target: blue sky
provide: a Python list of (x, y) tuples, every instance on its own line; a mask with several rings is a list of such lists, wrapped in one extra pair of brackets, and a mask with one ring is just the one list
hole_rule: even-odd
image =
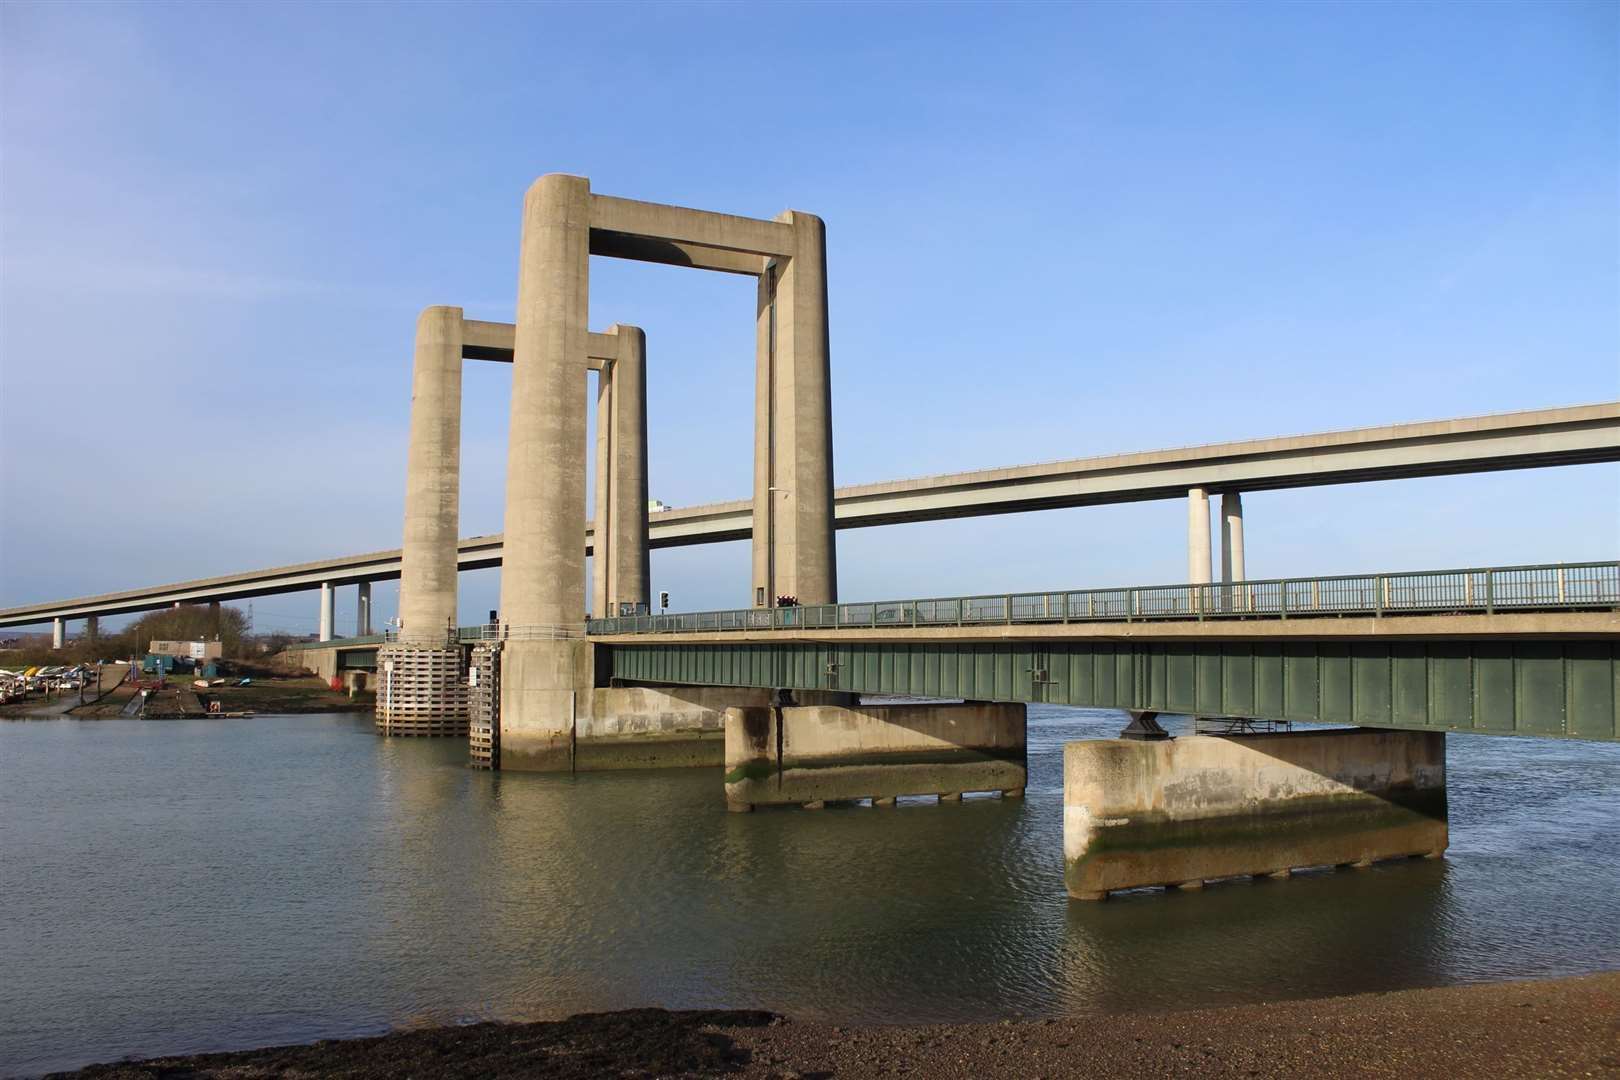
[[(1620, 6), (1605, 4), (902, 6), (63, 5), (11, 2), (0, 18), (0, 606), (399, 545), (413, 324), (425, 304), (461, 304), (472, 318), (511, 319), (522, 192), (542, 172), (583, 173), (600, 192), (767, 217), (792, 206), (827, 220), (838, 483), (1195, 443), (1620, 398)], [(1246, 502), (1252, 576), (1605, 558), (1620, 552), (1620, 468), (1588, 467), (1251, 495)], [(753, 288), (744, 279), (593, 259), (592, 325), (631, 322), (648, 330), (652, 495), (677, 506), (746, 496), (750, 487)], [(1185, 506), (1166, 502), (840, 533), (840, 589), (846, 599), (1179, 580), (1185, 575)], [(509, 371), (469, 365), (464, 408), (463, 535), (500, 530)], [(654, 582), (681, 610), (747, 603), (745, 543), (654, 553)], [(260, 628), (313, 629), (312, 595), (255, 601)], [(464, 618), (494, 606), (498, 572), (462, 575)], [(378, 589), (379, 616), (393, 615), (393, 587)]]

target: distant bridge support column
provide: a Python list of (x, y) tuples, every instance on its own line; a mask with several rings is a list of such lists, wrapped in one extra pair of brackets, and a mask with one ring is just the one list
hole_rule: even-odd
[[(609, 476), (611, 508), (608, 519), (611, 536), (608, 550), (607, 607), (603, 615), (616, 616), (621, 604), (637, 604), (650, 611), (650, 564), (648, 540), (648, 464), (645, 332), (634, 326), (616, 325), (608, 331), (619, 339), (619, 358), (612, 364), (610, 424), (611, 428)], [(598, 518), (598, 535), (603, 530)]]
[(1222, 582), (1246, 581), (1243, 510), (1240, 492), (1228, 491), (1221, 495), (1221, 552)]
[(86, 618), (85, 623), (85, 636), (87, 641), (93, 645), (97, 643), (99, 639), (99, 621), (98, 616), (92, 615)]
[[(1205, 488), (1191, 488), (1188, 493), (1188, 582), (1197, 585), (1209, 584), (1212, 576), (1211, 557), (1210, 513), (1208, 494)], [(1202, 610), (1206, 598), (1202, 594), (1207, 590), (1194, 590), (1192, 601), (1195, 610)]]
[(576, 710), (588, 714), (593, 680), (590, 646), (582, 639), (586, 594), (584, 567), (586, 416), (581, 386), (587, 369), (588, 272), (591, 196), (587, 179), (554, 173), (537, 179), (525, 196), (513, 361), (504, 547), (500, 609), (511, 636), (503, 644), (500, 659), (500, 757), (503, 768), (570, 771)]
[(1149, 886), (1200, 887), (1206, 880), (1243, 875), (1285, 877), (1294, 869), (1309, 866), (1365, 866), (1376, 860), (1412, 856), (1438, 857), (1448, 845), (1444, 733), (1346, 729), (1213, 737), (1193, 736), (1161, 741), (1089, 740), (1067, 743), (1064, 758), (1064, 845), (1066, 890), (1076, 899), (1104, 899), (1111, 891)]
[(334, 591), (331, 582), (323, 582), (320, 587), (319, 616), (319, 627), (318, 640), (323, 642), (332, 640), (334, 635)]
[(209, 603), (208, 615), (209, 619), (207, 632), (213, 640), (220, 640), (222, 636), (222, 623), (221, 606), (219, 600), (214, 600)]
[(52, 648), (59, 650), (65, 646), (65, 621), (62, 617), (53, 618), (52, 629)]
[(372, 606), (371, 581), (362, 581), (357, 583), (356, 636), (367, 636), (372, 634)]
[(777, 597), (789, 594), (805, 605), (837, 602), (831, 439), (830, 357), (824, 224), (817, 216), (790, 210), (777, 218), (795, 229), (794, 255), (772, 260), (759, 279), (756, 344), (755, 480), (753, 510), (753, 601), (756, 606), (775, 606)]
[[(1221, 518), (1220, 540), (1222, 581), (1226, 586), (1246, 580), (1243, 522), (1243, 511), (1240, 493), (1233, 491), (1222, 492), (1220, 508)], [(1222, 602), (1227, 610), (1248, 610), (1248, 586), (1241, 586), (1235, 589), (1228, 587), (1222, 589)]]

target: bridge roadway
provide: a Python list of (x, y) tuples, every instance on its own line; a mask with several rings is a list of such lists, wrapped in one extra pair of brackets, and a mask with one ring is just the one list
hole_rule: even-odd
[[(1107, 456), (844, 487), (836, 492), (836, 527), (848, 528), (1182, 497), (1192, 488), (1242, 492), (1615, 461), (1620, 459), (1620, 401), (1596, 404)], [(184, 603), (233, 600), (400, 577), (400, 551), (396, 549), (66, 600), (45, 601), (0, 609), (0, 627), (26, 626), (51, 620), (138, 612)], [(752, 525), (751, 500), (673, 509), (652, 515), (648, 543), (656, 548), (748, 539)], [(501, 565), (501, 535), (466, 538), (459, 544), (458, 565), (463, 571)], [(584, 540), (589, 554), (594, 528), (587, 523)]]
[[(852, 603), (798, 608), (754, 609), (594, 620), (586, 628), (598, 652), (597, 677), (635, 684), (778, 688), (1060, 705), (1380, 727), (1620, 741), (1620, 563), (1605, 562)], [(328, 653), (332, 668), (374, 667), (378, 636), (302, 646)], [(467, 627), (462, 639), (524, 633), (524, 628)]]

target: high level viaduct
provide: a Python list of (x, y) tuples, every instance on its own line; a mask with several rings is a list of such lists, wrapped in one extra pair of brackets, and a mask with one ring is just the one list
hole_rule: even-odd
[[(835, 525), (841, 529), (1062, 508), (1187, 497), (1189, 491), (1255, 491), (1620, 461), (1620, 401), (1254, 440), (980, 470), (843, 487), (835, 491)], [(75, 598), (31, 603), (0, 609), (0, 628), (155, 610), (176, 604), (218, 602), (399, 579), (402, 551), (393, 549)], [(751, 499), (671, 509), (649, 516), (647, 545), (660, 548), (750, 539), (753, 521)], [(510, 362), (511, 324), (469, 322), (465, 358)], [(501, 566), (504, 537), (497, 534), (459, 539), (455, 556), (459, 571)], [(586, 522), (585, 553), (592, 553), (596, 524)]]

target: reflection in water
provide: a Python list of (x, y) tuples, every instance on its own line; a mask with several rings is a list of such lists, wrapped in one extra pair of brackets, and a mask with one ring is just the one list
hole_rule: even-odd
[(459, 743), (375, 739), (364, 717), (311, 717), (189, 722), (40, 722), (0, 725), (0, 956), (0, 1072), (34, 1071), (120, 1056), (297, 1041), (478, 1017), (528, 1018), (636, 1005), (764, 1007), (836, 1021), (927, 1021), (1248, 1001), (1598, 969), (1620, 965), (1620, 904), (1611, 875), (1620, 858), (1620, 746), (1468, 737), (1450, 739), (1452, 856), (1210, 888), (1196, 894), (1145, 893), (1100, 904), (1068, 903), (1061, 884), (1061, 744), (1074, 738), (1112, 736), (1122, 721), (1114, 714), (1034, 707), (1030, 727), (1030, 782), (1026, 800), (969, 799), (960, 804), (726, 814), (717, 769), (538, 777), (469, 771)]

